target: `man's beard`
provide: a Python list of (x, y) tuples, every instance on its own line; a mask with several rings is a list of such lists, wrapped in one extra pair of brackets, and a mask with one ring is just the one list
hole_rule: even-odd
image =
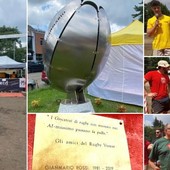
[(165, 68), (163, 68), (163, 70), (164, 74), (168, 74), (168, 70)]

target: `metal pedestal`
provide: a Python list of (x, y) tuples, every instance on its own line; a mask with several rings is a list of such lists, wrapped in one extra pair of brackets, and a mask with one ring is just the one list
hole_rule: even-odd
[(66, 100), (61, 102), (59, 108), (58, 113), (94, 113), (94, 110), (91, 102), (88, 98), (85, 103), (78, 104), (74, 103), (67, 102)]

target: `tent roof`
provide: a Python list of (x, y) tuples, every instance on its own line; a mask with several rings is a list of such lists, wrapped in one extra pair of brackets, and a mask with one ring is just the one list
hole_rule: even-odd
[(143, 23), (137, 20), (134, 21), (126, 27), (119, 31), (111, 34), (111, 45), (114, 46), (118, 45), (133, 44), (143, 44)]
[(5, 69), (9, 69), (12, 68), (10, 69), (14, 68), (12, 69), (16, 68), (14, 69), (19, 68), (25, 68), (25, 63), (18, 62), (14, 60), (7, 56), (0, 56), (0, 69), (3, 69), (1, 68)]

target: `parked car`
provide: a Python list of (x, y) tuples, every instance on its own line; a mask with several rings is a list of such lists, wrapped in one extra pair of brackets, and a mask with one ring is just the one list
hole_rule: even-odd
[(41, 73), (41, 80), (47, 84), (49, 84), (49, 80), (47, 76), (45, 71), (43, 70)]
[(44, 66), (42, 62), (28, 62), (28, 71), (29, 73), (36, 72), (40, 72), (44, 70)]

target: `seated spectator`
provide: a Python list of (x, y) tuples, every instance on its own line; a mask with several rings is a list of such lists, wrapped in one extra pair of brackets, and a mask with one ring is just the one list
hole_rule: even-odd
[(13, 72), (10, 76), (10, 78), (17, 78), (17, 76), (15, 72)]

